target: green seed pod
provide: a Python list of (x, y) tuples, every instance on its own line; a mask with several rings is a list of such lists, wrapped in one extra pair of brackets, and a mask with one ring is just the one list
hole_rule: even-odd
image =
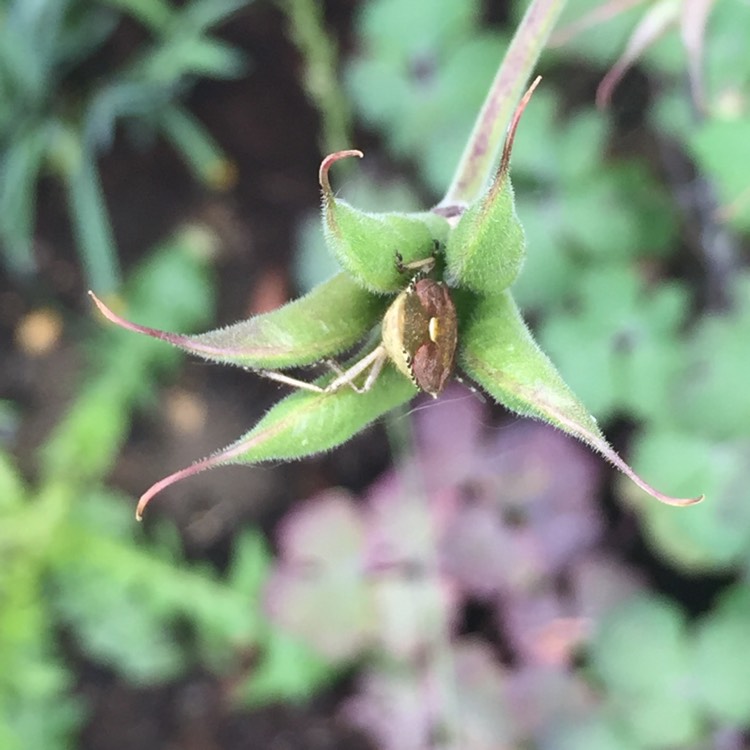
[(388, 294), (400, 291), (403, 287), (403, 278), (393, 263), (394, 253), (398, 251), (406, 265), (429, 257), (433, 253), (435, 241), (445, 242), (449, 228), (446, 219), (433, 213), (370, 213), (359, 210), (334, 195), (328, 177), (328, 172), (332, 164), (339, 159), (349, 156), (362, 156), (361, 152), (353, 150), (334, 153), (322, 162), (319, 175), (322, 192), (323, 225), (328, 247), (341, 265), (358, 284), (371, 291), (380, 294)]
[(512, 189), (507, 175), (505, 179), (497, 178), (487, 194), (466, 210), (446, 243), (446, 281), (452, 286), (465, 287), (479, 293), (490, 294), (499, 292), (509, 287), (520, 273), (525, 256), (525, 238), (523, 230), (515, 212)]
[(509, 287), (520, 273), (525, 256), (525, 238), (522, 226), (516, 214), (509, 174), (510, 157), (514, 138), (520, 117), (539, 79), (537, 79), (520, 102), (510, 125), (498, 171), (488, 191), (478, 200), (466, 209), (446, 243), (446, 281), (453, 287), (464, 287), (481, 294), (496, 294)]

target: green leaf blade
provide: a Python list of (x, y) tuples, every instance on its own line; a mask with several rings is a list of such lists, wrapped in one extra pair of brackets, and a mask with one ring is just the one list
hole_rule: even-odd
[(750, 632), (747, 626), (750, 616), (750, 593), (743, 584), (734, 586), (724, 593), (709, 615), (703, 618), (698, 628), (695, 644), (695, 683), (699, 698), (708, 713), (718, 721), (744, 727), (750, 719), (750, 683), (746, 678), (750, 664)]
[(684, 615), (676, 605), (650, 597), (642, 596), (627, 602), (612, 612), (600, 626), (592, 647), (592, 667), (603, 686), (609, 712), (626, 728), (638, 748), (689, 747), (702, 733), (701, 717), (690, 685), (693, 663), (693, 645), (686, 627)]

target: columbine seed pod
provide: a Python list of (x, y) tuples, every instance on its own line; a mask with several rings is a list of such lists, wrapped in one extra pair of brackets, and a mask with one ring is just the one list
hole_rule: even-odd
[(395, 267), (389, 252), (384, 252), (384, 248), (398, 248), (406, 265), (424, 260), (435, 239), (446, 242), (450, 226), (444, 217), (433, 212), (405, 213), (398, 212), (376, 213), (361, 211), (335, 195), (329, 182), (329, 169), (336, 161), (349, 156), (363, 157), (361, 151), (349, 150), (331, 154), (323, 160), (318, 174), (322, 191), (323, 225), (326, 242), (330, 251), (351, 277), (364, 288), (377, 294), (392, 294), (403, 289), (403, 277)]

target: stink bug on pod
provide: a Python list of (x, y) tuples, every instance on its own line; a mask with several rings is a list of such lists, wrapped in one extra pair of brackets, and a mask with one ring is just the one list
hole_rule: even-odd
[[(426, 276), (434, 263), (434, 259), (430, 257), (428, 270), (423, 270), (414, 277), (406, 289), (399, 294), (386, 312), (382, 324), (382, 346), (396, 367), (411, 379), (417, 387), (435, 397), (442, 391), (453, 371), (457, 338), (457, 323), (455, 307), (447, 286)], [(403, 271), (408, 269), (397, 254), (397, 266)]]
[[(422, 391), (437, 397), (453, 373), (457, 340), (457, 319), (455, 307), (448, 288), (444, 282), (434, 280), (428, 276), (435, 266), (435, 256), (405, 264), (400, 254), (396, 252), (396, 267), (400, 272), (417, 271), (408, 286), (398, 294), (386, 311), (382, 321), (380, 345), (346, 370), (342, 370), (333, 362), (328, 363), (338, 375), (325, 387), (296, 379), (274, 371), (260, 371), (264, 376), (292, 386), (316, 392), (330, 393), (346, 386), (360, 393), (368, 391), (376, 381), (385, 363), (389, 360)], [(355, 379), (369, 370), (364, 385), (357, 386)]]

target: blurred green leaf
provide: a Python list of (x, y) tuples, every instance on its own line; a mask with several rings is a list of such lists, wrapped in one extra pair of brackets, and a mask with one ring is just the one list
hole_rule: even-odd
[(607, 132), (607, 123), (597, 111), (585, 109), (564, 117), (561, 112), (563, 104), (559, 93), (549, 86), (542, 85), (534, 92), (532, 103), (526, 109), (514, 143), (512, 163), (512, 172), (514, 179), (531, 180), (532, 184), (549, 183), (562, 186), (572, 185), (599, 173)]
[(710, 435), (720, 440), (747, 437), (750, 420), (750, 390), (746, 387), (747, 375), (750, 369), (750, 276), (744, 272), (733, 279), (729, 291), (735, 301), (735, 309), (722, 314), (705, 315), (688, 337), (687, 344), (685, 374), (675, 391), (672, 401), (674, 405), (672, 422), (698, 435)]
[[(56, 552), (55, 581), (55, 605), (64, 621), (71, 626), (82, 649), (97, 661), (111, 665), (133, 682), (147, 683), (175, 676), (188, 664), (188, 642), (180, 643), (173, 628), (182, 619), (190, 623), (198, 643), (204, 646), (204, 659), (216, 666), (230, 664), (235, 649), (255, 644), (260, 636), (257, 598), (265, 568), (264, 561), (252, 551), (254, 581), (246, 575), (223, 581), (206, 566), (175, 564), (133, 544), (131, 524), (128, 535), (116, 539), (107, 528), (111, 517), (106, 505), (117, 502), (121, 514), (129, 515), (126, 505), (110, 495), (99, 493), (83, 498)], [(246, 534), (239, 542), (240, 554), (246, 556), (257, 540)], [(79, 553), (83, 547), (88, 551), (84, 559)]]
[(78, 162), (74, 169), (66, 176), (69, 207), (77, 243), (82, 257), (86, 272), (91, 284), (105, 293), (113, 292), (119, 281), (119, 271), (116, 247), (112, 229), (109, 221), (93, 154), (89, 153), (82, 147)]
[[(637, 506), (651, 545), (674, 565), (690, 571), (726, 570), (746, 557), (750, 539), (750, 477), (748, 472), (750, 449), (747, 440), (730, 441), (715, 441), (704, 435), (684, 433), (652, 427), (638, 435), (631, 448), (635, 469), (679, 491), (701, 486), (708, 498), (703, 504), (680, 513), (664, 513), (661, 508), (638, 502)], [(623, 484), (619, 489), (626, 498), (631, 496), (631, 490)]]
[(243, 72), (245, 63), (243, 55), (226, 43), (208, 39), (178, 38), (161, 48), (156, 49), (147, 57), (142, 60), (139, 70), (145, 78), (164, 84), (173, 84), (179, 82), (183, 77), (192, 75), (214, 77), (234, 77)]
[(20, 506), (25, 498), (26, 494), (26, 490), (22, 478), (10, 459), (10, 456), (0, 451), (0, 511), (5, 512), (10, 511)]
[(168, 0), (100, 0), (106, 4), (126, 11), (145, 26), (155, 31), (162, 31), (173, 20), (175, 11)]
[(565, 218), (567, 238), (576, 249), (587, 257), (609, 262), (637, 257), (660, 255), (675, 238), (676, 226), (674, 211), (659, 189), (655, 187), (648, 174), (637, 165), (623, 166), (611, 165), (605, 170), (600, 170), (586, 181), (579, 182), (572, 190), (563, 188), (561, 195), (561, 213)]
[(271, 636), (265, 645), (262, 662), (249, 680), (239, 687), (236, 694), (240, 701), (249, 705), (264, 704), (280, 700), (290, 701), (311, 697), (314, 691), (329, 682), (335, 675), (328, 660), (319, 656), (305, 643), (274, 627)]
[(522, 306), (556, 310), (560, 300), (568, 297), (581, 279), (580, 269), (640, 258), (664, 257), (673, 249), (677, 233), (677, 221), (674, 207), (648, 171), (635, 161), (605, 161), (606, 127), (599, 113), (583, 110), (561, 122), (558, 112), (562, 105), (548, 89), (542, 88), (534, 97), (523, 118), (513, 149), (512, 169), (518, 213), (527, 237), (527, 258), (519, 279), (514, 286), (514, 295)]
[(597, 635), (591, 649), (591, 668), (604, 685), (608, 707), (627, 727), (640, 748), (665, 748), (686, 745), (700, 736), (701, 724), (694, 702), (694, 696), (689, 692), (692, 654), (683, 618), (677, 607), (653, 598), (641, 597), (616, 610), (599, 625)]
[(713, 101), (712, 111), (721, 110), (723, 101), (729, 104), (745, 90), (750, 82), (750, 57), (745, 54), (747, 40), (750, 35), (750, 7), (745, 3), (715, 1), (708, 24), (708, 31), (704, 46), (704, 74), (709, 101)]
[(84, 132), (83, 142), (85, 147), (91, 149), (89, 155), (96, 149), (109, 148), (113, 142), (118, 121), (127, 118), (141, 118), (148, 121), (161, 110), (173, 95), (168, 87), (147, 82), (116, 79), (105, 82), (91, 94), (82, 125)]
[(195, 176), (214, 189), (225, 190), (231, 187), (236, 178), (236, 167), (227, 158), (199, 121), (183, 108), (172, 105), (163, 110), (160, 120), (161, 127), (174, 146), (183, 156), (193, 171)]
[(605, 715), (577, 721), (565, 722), (562, 728), (555, 726), (554, 731), (554, 746), (559, 750), (579, 750), (583, 748), (596, 748), (596, 750), (639, 750), (640, 746), (629, 735), (623, 726), (616, 720), (611, 720)]
[(125, 437), (129, 421), (128, 416), (127, 402), (124, 398), (123, 388), (104, 381), (90, 384), (68, 413), (44, 448), (43, 457), (45, 472), (49, 477), (64, 477), (69, 481), (85, 481), (100, 477), (107, 471), (115, 457)]
[(36, 200), (36, 183), (42, 170), (46, 147), (47, 134), (44, 128), (36, 128), (32, 127), (9, 143), (4, 153), (0, 158), (0, 238), (7, 261), (15, 273), (29, 273), (33, 268), (32, 246)]
[[(231, 180), (232, 172), (220, 152), (197, 122), (183, 117), (177, 128), (172, 106), (197, 76), (227, 77), (237, 75), (245, 69), (243, 54), (223, 41), (210, 36), (211, 28), (250, 0), (196, 0), (179, 8), (162, 1), (118, 0), (92, 4), (79, 0), (38, 1), (7, 0), (0, 28), (0, 238), (7, 266), (16, 274), (34, 271), (33, 240), (36, 186), (46, 167), (65, 184), (75, 239), (91, 285), (101, 293), (112, 292), (119, 281), (117, 253), (96, 163), (99, 153), (111, 145), (119, 120), (153, 129), (161, 123), (203, 178), (220, 187)], [(99, 67), (86, 64), (103, 43), (111, 37), (124, 13), (129, 13), (157, 36), (153, 41), (140, 43), (125, 66), (90, 77)]]
[(253, 0), (190, 0), (181, 9), (180, 22), (195, 29), (206, 31), (226, 21), (234, 13), (250, 4)]
[(732, 223), (739, 228), (746, 231), (750, 230), (750, 199), (742, 202), (741, 198), (750, 188), (750, 175), (746, 166), (750, 161), (750, 113), (744, 116), (721, 120), (717, 118), (709, 119), (698, 128), (694, 128), (688, 142), (690, 148), (702, 170), (716, 181), (722, 203), (726, 206), (737, 205), (737, 210), (730, 212)]
[(477, 29), (469, 38), (441, 61), (441, 67), (429, 92), (429, 98), (414, 112), (405, 113), (413, 124), (409, 130), (397, 123), (393, 125), (391, 139), (395, 140), (406, 136), (410, 137), (410, 149), (406, 156), (411, 159), (417, 159), (422, 174), (427, 183), (436, 193), (441, 194), (450, 182), (463, 151), (474, 121), (475, 114), (485, 95), (507, 44), (505, 37)]
[(750, 682), (746, 679), (750, 671), (750, 632), (746, 624), (750, 621), (750, 592), (744, 583), (732, 587), (723, 593), (716, 606), (712, 607), (710, 614), (704, 616), (698, 626), (696, 641), (695, 685), (701, 700), (710, 716), (717, 721), (745, 727), (750, 719)]
[[(24, 750), (29, 747), (62, 748), (69, 747), (69, 738), (83, 717), (82, 706), (72, 695), (73, 680), (57, 650), (53, 629), (55, 620), (50, 616), (42, 567), (38, 562), (38, 557), (44, 555), (47, 550), (34, 548), (33, 554), (15, 555), (2, 548), (3, 565), (0, 569), (0, 712), (0, 741), (5, 750)], [(0, 509), (3, 513), (3, 528), (9, 517), (6, 512), (15, 509), (5, 506)]]
[[(444, 3), (440, 13), (435, 13), (433, 0), (419, 0), (405, 5), (397, 0), (376, 0), (365, 5), (358, 20), (360, 32), (376, 57), (404, 61), (428, 51), (450, 47), (470, 34), (478, 18), (479, 8), (476, 0)], [(413, 34), (414, 28), (419, 28), (420, 34)]]
[(686, 292), (676, 284), (663, 285), (649, 292), (633, 270), (614, 267), (581, 274), (578, 278), (574, 293), (570, 295), (569, 312), (564, 310), (549, 316), (539, 332), (542, 345), (559, 367), (566, 380), (600, 418), (605, 419), (619, 413), (628, 413), (640, 418), (656, 420), (664, 413), (669, 414), (673, 391), (684, 368), (684, 349), (680, 339), (680, 332), (687, 310)]
[[(346, 71), (346, 84), (355, 106), (366, 120), (384, 130), (390, 150), (398, 156), (418, 160), (422, 172), (436, 193), (443, 192), (453, 173), (476, 115), (495, 73), (505, 45), (502, 39), (477, 29), (479, 10), (476, 2), (446, 2), (436, 14), (431, 0), (424, 0), (406, 5), (390, 0), (378, 0), (365, 5), (357, 21), (362, 50), (360, 56), (350, 61)], [(419, 28), (419, 35), (412, 34), (413, 28)]]

